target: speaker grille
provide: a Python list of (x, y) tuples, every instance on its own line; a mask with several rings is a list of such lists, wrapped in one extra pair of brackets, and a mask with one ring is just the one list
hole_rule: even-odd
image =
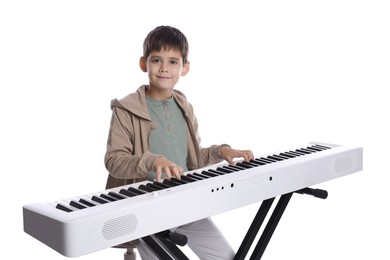
[(131, 234), (135, 230), (138, 223), (138, 221), (135, 215), (131, 214), (127, 215), (113, 219), (108, 220), (104, 225), (102, 231), (102, 233), (105, 239), (109, 240), (117, 238), (126, 235)]

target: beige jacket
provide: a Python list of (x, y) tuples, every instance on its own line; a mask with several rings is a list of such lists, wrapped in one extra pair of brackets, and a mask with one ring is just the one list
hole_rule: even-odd
[[(112, 116), (105, 157), (105, 165), (109, 173), (106, 186), (106, 189), (146, 180), (148, 173), (153, 169), (154, 161), (161, 155), (152, 154), (150, 151), (149, 136), (153, 127), (153, 124), (149, 115), (145, 99), (145, 91), (149, 86), (143, 85), (135, 92), (119, 100), (115, 99), (111, 101)], [(183, 93), (174, 89), (173, 97), (181, 109), (188, 125), (188, 150), (187, 165), (190, 170), (196, 169), (222, 161), (223, 159), (220, 154), (220, 147), (223, 145), (216, 145), (206, 148), (200, 147), (200, 139), (198, 131), (198, 124), (192, 106), (187, 100)]]

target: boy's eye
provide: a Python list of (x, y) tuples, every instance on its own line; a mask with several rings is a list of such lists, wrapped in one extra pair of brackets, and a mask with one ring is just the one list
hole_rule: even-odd
[(174, 65), (178, 64), (178, 61), (176, 60), (170, 60), (170, 63)]
[(151, 61), (153, 63), (159, 63), (160, 61), (160, 59), (158, 58), (152, 58)]

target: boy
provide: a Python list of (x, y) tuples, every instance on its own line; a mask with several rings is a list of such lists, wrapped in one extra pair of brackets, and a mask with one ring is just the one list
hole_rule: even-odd
[[(139, 62), (141, 70), (147, 74), (149, 79), (149, 85), (143, 85), (135, 92), (119, 100), (115, 99), (111, 102), (112, 116), (105, 160), (105, 165), (109, 173), (106, 189), (140, 181), (151, 180), (161, 181), (165, 178), (176, 178), (180, 179), (183, 172), (196, 169), (225, 160), (233, 164), (233, 159), (240, 157), (247, 161), (253, 159), (253, 153), (249, 150), (242, 151), (233, 149), (227, 145), (213, 145), (207, 148), (200, 147), (200, 140), (197, 121), (192, 106), (183, 94), (174, 88), (180, 78), (188, 73), (190, 64), (188, 60), (188, 43), (186, 38), (178, 29), (168, 26), (159, 26), (150, 32), (144, 40), (143, 54)], [(208, 218), (184, 225), (176, 228), (176, 232), (186, 235), (188, 239), (188, 245), (200, 259), (215, 259), (224, 260), (233, 259), (235, 253), (210, 218)], [(142, 240), (138, 240), (137, 247), (142, 259), (158, 259), (148, 249)], [(150, 221), (160, 221), (158, 215), (150, 216)]]

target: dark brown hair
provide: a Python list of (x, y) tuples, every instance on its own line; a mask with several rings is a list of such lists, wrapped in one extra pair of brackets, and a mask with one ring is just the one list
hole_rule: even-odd
[(188, 58), (189, 47), (188, 42), (184, 34), (179, 30), (173, 27), (169, 26), (158, 26), (148, 34), (144, 41), (143, 48), (143, 56), (146, 60), (152, 51), (159, 51), (162, 49), (172, 49), (170, 48), (176, 49), (181, 52), (183, 59), (184, 64), (187, 62)]

